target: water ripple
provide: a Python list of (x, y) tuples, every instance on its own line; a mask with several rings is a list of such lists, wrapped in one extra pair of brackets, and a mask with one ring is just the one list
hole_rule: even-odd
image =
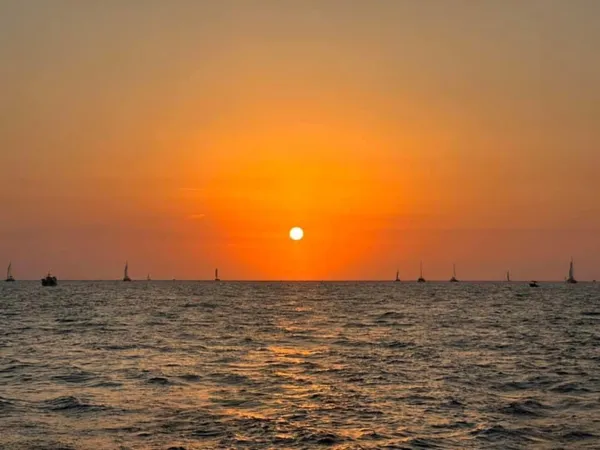
[(438, 283), (322, 283), (66, 282), (52, 290), (42, 289), (37, 283), (19, 282), (12, 286), (0, 286), (0, 449), (186, 449), (255, 448), (278, 449), (330, 448), (345, 449), (600, 448), (599, 312), (600, 288), (591, 284), (549, 284), (534, 292), (525, 284), (462, 283), (456, 287)]

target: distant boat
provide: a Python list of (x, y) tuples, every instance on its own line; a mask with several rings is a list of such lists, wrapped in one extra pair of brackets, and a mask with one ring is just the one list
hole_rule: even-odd
[(151, 281), (151, 277), (149, 273), (147, 276), (147, 281)]
[(132, 281), (128, 274), (128, 262), (126, 261), (124, 269), (124, 274), (123, 281), (126, 282), (130, 282)]
[(396, 275), (395, 282), (399, 282), (401, 281), (399, 277), (399, 272), (397, 269)]
[(539, 284), (535, 281), (531, 281), (529, 284), (529, 286), (535, 288), (539, 287)]
[(57, 286), (57, 279), (56, 277), (51, 275), (49, 271), (46, 277), (41, 279), (42, 286)]
[(450, 282), (454, 283), (459, 282), (459, 281), (456, 276), (456, 267), (454, 263), (453, 265), (453, 275), (449, 281)]
[(12, 274), (12, 264), (10, 261), (7, 270), (6, 282), (15, 282), (15, 279)]
[(421, 261), (420, 263), (420, 275), (417, 281), (419, 283), (425, 283), (426, 281), (424, 277), (423, 276), (423, 265)]
[(568, 276), (566, 280), (566, 283), (572, 284), (576, 284), (578, 282), (577, 281), (574, 277), (574, 267), (573, 260), (571, 257)]
[(220, 279), (218, 273), (218, 268), (216, 268), (215, 271), (215, 276), (214, 281), (218, 281), (216, 282), (220, 281)]
[(506, 274), (506, 280), (507, 282), (511, 282), (510, 275), (510, 271), (507, 271)]

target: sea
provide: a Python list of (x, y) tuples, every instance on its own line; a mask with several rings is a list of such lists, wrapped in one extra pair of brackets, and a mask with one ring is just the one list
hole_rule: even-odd
[(600, 284), (542, 283), (537, 289), (525, 283), (263, 282), (181, 282), (177, 281), (93, 282), (62, 282), (56, 287), (43, 287), (35, 281), (0, 284), (0, 448), (58, 450), (91, 449), (416, 449), (600, 449)]

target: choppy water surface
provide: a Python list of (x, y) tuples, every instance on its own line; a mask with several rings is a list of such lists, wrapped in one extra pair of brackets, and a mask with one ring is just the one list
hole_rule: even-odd
[(0, 285), (0, 448), (87, 449), (314, 448), (322, 445), (337, 448), (600, 448), (600, 285), (546, 285), (534, 290), (523, 284), (301, 283), (212, 283), (142, 282), (62, 283), (56, 288), (43, 288), (33, 281)]

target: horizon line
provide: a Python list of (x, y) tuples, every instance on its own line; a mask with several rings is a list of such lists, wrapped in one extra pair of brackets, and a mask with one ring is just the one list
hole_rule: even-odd
[[(217, 281), (213, 279), (197, 279), (193, 278), (171, 279), (166, 279), (160, 278), (148, 280), (143, 278), (133, 279), (130, 282), (199, 282), (221, 283), (226, 282), (253, 282), (257, 283), (268, 282), (331, 283), (345, 283), (350, 282), (379, 283), (417, 283), (419, 279), (408, 279), (397, 281), (393, 279), (221, 279)], [(549, 279), (512, 279), (508, 281), (501, 279), (465, 279), (458, 282), (460, 283), (500, 283), (504, 284), (521, 283), (528, 283), (532, 281), (536, 281), (540, 283), (565, 283), (565, 280)], [(58, 281), (69, 282), (110, 282), (123, 283), (123, 279), (70, 279), (66, 278)], [(437, 283), (450, 283), (449, 279), (428, 279), (423, 283), (418, 284)], [(39, 282), (40, 278), (32, 279), (28, 278), (17, 279), (16, 282), (22, 281), (27, 282)], [(594, 283), (597, 279), (589, 280), (576, 280), (580, 283)]]

